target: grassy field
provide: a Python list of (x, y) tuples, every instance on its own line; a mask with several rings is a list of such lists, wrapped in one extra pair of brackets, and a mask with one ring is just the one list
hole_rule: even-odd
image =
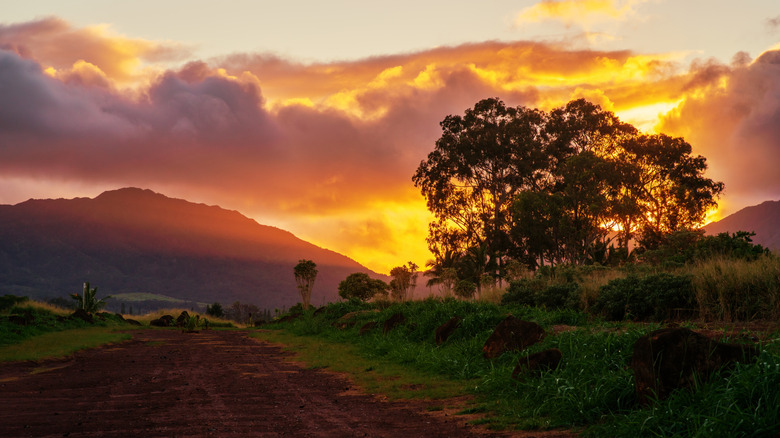
[[(309, 366), (324, 367), (349, 374), (369, 391), (376, 390), (401, 398), (405, 388), (419, 388), (415, 396), (436, 398), (465, 393), (474, 396), (474, 401), (467, 413), (482, 412), (485, 417), (480, 421), (491, 427), (530, 430), (573, 429), (585, 436), (629, 436), (634, 437), (681, 436), (776, 436), (780, 429), (780, 344), (774, 339), (779, 336), (762, 334), (761, 354), (757, 362), (739, 366), (729, 374), (719, 375), (707, 383), (701, 383), (695, 391), (681, 391), (649, 408), (640, 408), (635, 397), (632, 372), (629, 366), (634, 342), (641, 336), (661, 326), (654, 323), (607, 322), (584, 313), (570, 310), (547, 310), (523, 306), (501, 306), (493, 303), (431, 299), (390, 305), (345, 303), (331, 304), (316, 316), (310, 313), (288, 322), (272, 325), (272, 329), (256, 333), (257, 337), (289, 345)], [(539, 323), (550, 333), (543, 341), (523, 352), (509, 352), (492, 361), (482, 358), (482, 345), (498, 322), (510, 313), (522, 319)], [(511, 378), (512, 371), (519, 360), (528, 354), (554, 347), (563, 351), (563, 360), (558, 369), (518, 381)], [(434, 343), (434, 329), (454, 315), (464, 318), (460, 328), (440, 347)], [(396, 312), (406, 316), (406, 324), (382, 335), (381, 324)], [(331, 325), (342, 314), (356, 311), (355, 325), (343, 331)], [(378, 322), (380, 326), (360, 336), (360, 327), (369, 322)], [(731, 327), (723, 332), (723, 340), (733, 340)]]

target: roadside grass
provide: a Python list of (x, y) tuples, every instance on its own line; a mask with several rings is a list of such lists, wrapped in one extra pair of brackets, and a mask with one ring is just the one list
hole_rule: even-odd
[(389, 360), (362, 355), (355, 346), (317, 338), (294, 335), (288, 332), (275, 330), (252, 331), (251, 337), (282, 345), (284, 349), (295, 353), (295, 358), (313, 369), (322, 368), (335, 372), (348, 374), (354, 383), (369, 393), (382, 394), (393, 400), (410, 399), (441, 400), (463, 396), (471, 382), (452, 380), (423, 371), (409, 368)]
[(36, 360), (64, 357), (80, 350), (123, 341), (130, 339), (132, 334), (117, 331), (112, 327), (94, 327), (78, 328), (46, 333), (26, 339), (16, 344), (0, 346), (0, 362)]
[[(780, 341), (766, 341), (761, 346), (763, 351), (758, 362), (741, 365), (692, 391), (683, 391), (646, 409), (637, 403), (630, 364), (634, 344), (638, 338), (662, 326), (654, 323), (609, 322), (572, 310), (551, 310), (522, 306), (499, 306), (490, 302), (429, 299), (421, 301), (379, 305), (344, 302), (330, 305), (314, 316), (311, 312), (291, 321), (267, 326), (268, 331), (256, 332), (258, 337), (291, 346), (305, 363), (351, 374), (361, 386), (400, 396), (407, 388), (424, 387), (434, 379), (444, 379), (453, 390), (450, 396), (467, 394), (474, 397), (465, 413), (483, 413), (483, 418), (474, 421), (490, 428), (534, 430), (569, 429), (587, 436), (646, 437), (669, 436), (776, 436), (780, 429), (777, 407), (780, 403)], [(549, 332), (544, 340), (522, 352), (508, 352), (493, 360), (482, 358), (482, 346), (496, 324), (510, 313), (521, 319), (538, 323)], [(515, 380), (510, 375), (521, 358), (549, 348), (559, 348), (563, 354), (563, 360), (557, 369)], [(434, 341), (435, 328), (456, 314), (463, 319), (461, 325), (443, 345), (437, 346)], [(395, 313), (403, 314), (407, 322), (385, 334), (382, 329), (382, 323)], [(342, 330), (333, 326), (333, 322), (348, 312), (355, 312), (353, 327)], [(392, 369), (393, 382), (388, 389), (377, 382), (387, 369)], [(361, 334), (359, 329), (369, 322), (377, 323), (375, 327)]]
[[(97, 326), (106, 328), (113, 327), (129, 327), (119, 318), (112, 314), (106, 314), (105, 320), (95, 316), (93, 325), (78, 318), (68, 318), (72, 311), (34, 301), (26, 301), (9, 309), (0, 314), (0, 346), (15, 344), (46, 333)], [(24, 323), (13, 322), (12, 318), (23, 321)]]

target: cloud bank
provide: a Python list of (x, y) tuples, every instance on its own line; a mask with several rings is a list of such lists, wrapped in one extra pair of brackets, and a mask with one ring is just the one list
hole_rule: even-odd
[(498, 96), (510, 104), (548, 109), (583, 96), (647, 129), (658, 121), (658, 113), (674, 108), (660, 123), (661, 130), (686, 137), (711, 162), (712, 176), (726, 182), (728, 194), (780, 197), (780, 180), (773, 164), (778, 162), (779, 52), (769, 51), (754, 61), (739, 55), (731, 66), (705, 61), (682, 67), (674, 55), (573, 49), (534, 42), (485, 42), (347, 62), (305, 64), (266, 54), (236, 54), (217, 59), (189, 61), (172, 69), (165, 64), (190, 56), (176, 44), (162, 44), (113, 35), (103, 28), (76, 29), (56, 18), (0, 27), (0, 174), (17, 182), (25, 179), (59, 181), (110, 188), (131, 185), (156, 189), (169, 195), (216, 203), (248, 213), (262, 222), (284, 226), (304, 238), (349, 255), (381, 272), (412, 259), (422, 266), (426, 258), (427, 212), (410, 179), (420, 161), (432, 150), (441, 130), (437, 124), (448, 114), (461, 113), (482, 98)]

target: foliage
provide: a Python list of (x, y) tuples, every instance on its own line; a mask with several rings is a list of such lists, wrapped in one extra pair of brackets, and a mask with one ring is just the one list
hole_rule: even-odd
[(473, 298), (476, 292), (477, 288), (475, 284), (470, 281), (466, 280), (461, 280), (456, 284), (454, 291), (456, 296), (462, 298), (469, 299)]
[(347, 276), (345, 280), (341, 281), (338, 287), (338, 293), (341, 298), (348, 299), (356, 299), (362, 301), (367, 301), (377, 295), (387, 296), (387, 291), (389, 287), (385, 282), (379, 279), (372, 279), (365, 273), (354, 273)]
[(411, 298), (412, 293), (415, 288), (418, 275), (416, 264), (410, 261), (406, 265), (395, 267), (391, 270), (390, 274), (393, 278), (389, 285), (392, 297), (398, 300), (403, 301)]
[(710, 259), (715, 257), (750, 260), (755, 260), (761, 256), (770, 254), (769, 250), (760, 245), (752, 243), (752, 238), (756, 233), (741, 231), (734, 233), (720, 233), (715, 236), (705, 236), (702, 229), (696, 230), (682, 230), (661, 236), (657, 244), (657, 248), (642, 254), (641, 259), (646, 262), (666, 266), (681, 266), (685, 264)]
[(296, 284), (301, 296), (304, 309), (308, 309), (310, 305), (310, 300), (312, 288), (318, 272), (316, 265), (312, 260), (301, 259), (298, 264), (294, 267), (294, 273)]
[(223, 318), (221, 317), (225, 316), (224, 311), (222, 306), (219, 302), (215, 302), (215, 303), (211, 305), (207, 305), (205, 312), (207, 315), (218, 318)]
[(642, 248), (655, 249), (664, 235), (700, 225), (724, 188), (723, 184), (704, 177), (705, 157), (691, 155), (692, 147), (682, 139), (662, 135), (645, 135), (629, 124), (623, 123), (612, 113), (582, 99), (573, 101), (548, 113), (523, 107), (511, 108), (498, 99), (484, 99), (461, 115), (449, 115), (441, 123), (442, 133), (433, 152), (421, 163), (413, 177), (436, 220), (429, 225), (428, 245), (436, 259), (436, 275), (440, 280), (444, 268), (457, 268), (459, 279), (469, 280), (480, 286), (484, 273), (500, 280), (506, 275), (505, 266), (510, 256), (533, 269), (549, 264), (617, 264), (632, 260), (629, 242), (638, 237)]
[(532, 306), (536, 304), (536, 293), (545, 287), (545, 281), (538, 279), (518, 279), (510, 282), (507, 292), (502, 297), (501, 304), (515, 304), (519, 305)]
[(508, 107), (498, 98), (490, 98), (478, 102), (473, 109), (467, 109), (464, 116), (450, 115), (441, 122), (442, 134), (436, 143), (436, 147), (420, 165), (413, 178), (415, 186), (419, 187), (437, 221), (430, 224), (428, 242), (432, 252), (439, 259), (447, 250), (462, 253), (471, 248), (487, 244), (487, 261), (495, 261), (507, 250), (508, 208), (514, 195), (523, 188), (537, 184), (537, 170), (544, 166), (540, 130), (543, 120), (542, 112), (521, 107)]
[(690, 276), (682, 276), (663, 273), (639, 277), (635, 275), (613, 280), (601, 288), (600, 293), (594, 307), (595, 311), (602, 314), (609, 320), (617, 321), (625, 319), (640, 320), (654, 320), (659, 321), (673, 316), (690, 315), (694, 306), (695, 298)]
[(739, 258), (718, 257), (698, 262), (686, 268), (685, 272), (690, 272), (700, 315), (703, 318), (725, 321), (750, 321), (755, 319), (776, 320), (780, 319), (780, 257), (765, 255), (752, 261)]
[(24, 303), (30, 299), (27, 297), (16, 296), (11, 294), (6, 294), (0, 298), (0, 312), (5, 311), (21, 303)]
[(2, 313), (8, 313), (0, 316), (0, 345), (16, 344), (27, 339), (39, 336), (46, 333), (93, 327), (128, 327), (123, 319), (113, 314), (102, 313), (91, 323), (85, 321), (80, 318), (70, 317), (70, 312), (55, 307), (48, 304), (29, 300), (24, 300)]
[[(636, 401), (632, 372), (629, 366), (635, 340), (660, 326), (653, 324), (607, 324), (572, 310), (548, 310), (512, 304), (501, 306), (471, 301), (430, 299), (399, 303), (383, 308), (374, 303), (343, 302), (330, 305), (316, 315), (308, 314), (280, 325), (288, 344), (297, 344), (294, 333), (312, 340), (300, 342), (316, 350), (307, 357), (317, 359), (318, 366), (328, 367), (332, 359), (338, 364), (360, 363), (368, 365), (351, 369), (359, 380), (377, 375), (382, 381), (404, 380), (406, 371), (420, 379), (415, 385), (425, 388), (429, 378), (431, 387), (439, 387), (442, 378), (460, 383), (478, 397), (476, 403), (465, 412), (484, 412), (491, 427), (504, 427), (534, 430), (570, 428), (586, 436), (774, 436), (780, 431), (776, 406), (780, 401), (780, 343), (767, 344), (757, 362), (738, 366), (729, 373), (718, 376), (710, 383), (700, 384), (695, 392), (681, 391), (649, 408), (641, 408)], [(482, 345), (496, 325), (508, 314), (541, 324), (549, 333), (543, 341), (522, 352), (508, 352), (491, 361), (482, 358)], [(527, 355), (551, 348), (559, 348), (564, 359), (557, 369), (515, 380), (510, 376), (516, 364)], [(376, 331), (360, 335), (360, 327), (367, 322), (381, 322), (396, 313), (403, 313), (409, 322), (386, 334)], [(461, 325), (444, 344), (436, 347), (433, 337), (435, 329), (455, 314), (463, 319)], [(335, 328), (331, 323), (347, 312), (358, 312), (356, 326), (343, 330)], [(552, 335), (551, 327), (557, 324), (573, 325), (572, 329)], [(384, 367), (390, 367), (402, 376), (388, 378)], [(336, 358), (320, 359), (332, 350), (340, 351)]]
[(88, 313), (94, 313), (105, 307), (106, 303), (105, 300), (112, 297), (107, 296), (103, 299), (97, 299), (96, 295), (97, 293), (97, 287), (91, 289), (89, 282), (84, 282), (83, 287), (83, 291), (81, 295), (77, 294), (72, 294), (71, 296), (77, 303), (77, 307), (82, 309)]

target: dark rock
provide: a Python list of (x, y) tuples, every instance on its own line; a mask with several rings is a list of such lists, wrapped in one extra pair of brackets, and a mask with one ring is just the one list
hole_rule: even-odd
[(513, 371), (512, 378), (519, 380), (527, 376), (538, 375), (544, 371), (557, 369), (562, 357), (562, 352), (556, 348), (553, 348), (529, 355), (528, 358), (520, 359)]
[(179, 327), (183, 327), (188, 323), (190, 316), (186, 310), (180, 313), (180, 314), (176, 319), (176, 326)]
[(174, 320), (173, 316), (169, 315), (166, 314), (157, 319), (151, 321), (150, 324), (151, 326), (162, 327), (169, 327), (173, 326), (174, 322)]
[(94, 323), (94, 320), (92, 315), (87, 312), (83, 309), (79, 308), (69, 317), (72, 319), (80, 319), (86, 322), (90, 323)]
[(648, 405), (654, 398), (665, 399), (677, 388), (691, 388), (696, 380), (705, 381), (719, 369), (732, 367), (735, 363), (752, 361), (758, 354), (758, 350), (755, 346), (720, 343), (686, 328), (667, 328), (654, 331), (638, 339), (635, 343), (631, 365), (634, 372), (637, 398), (641, 404)]
[(362, 336), (374, 329), (378, 326), (378, 322), (368, 322), (361, 327), (359, 333)]
[(122, 314), (118, 313), (114, 313), (113, 316), (115, 318), (124, 321), (125, 319)]
[(406, 322), (406, 317), (401, 313), (395, 313), (389, 318), (385, 321), (383, 328), (383, 334), (385, 334), (392, 330), (396, 327)]
[(294, 320), (302, 316), (302, 314), (294, 313), (292, 314), (288, 314), (282, 317), (275, 322), (285, 322)]
[(361, 311), (357, 311), (346, 313), (331, 324), (332, 326), (343, 330), (349, 328), (354, 327), (356, 324), (355, 318), (358, 316), (363, 315), (370, 313), (376, 313), (378, 310), (363, 310)]
[(138, 321), (133, 319), (128, 318), (123, 320), (126, 320), (124, 321), (132, 325), (139, 326), (143, 325)]
[(440, 326), (435, 330), (435, 341), (438, 346), (445, 342), (452, 333), (461, 325), (462, 319), (456, 316), (455, 316)]
[(507, 351), (520, 351), (542, 340), (545, 335), (544, 329), (536, 323), (519, 320), (510, 314), (509, 316), (499, 323), (493, 332), (483, 346), (483, 353), (484, 357), (489, 359), (497, 357)]

